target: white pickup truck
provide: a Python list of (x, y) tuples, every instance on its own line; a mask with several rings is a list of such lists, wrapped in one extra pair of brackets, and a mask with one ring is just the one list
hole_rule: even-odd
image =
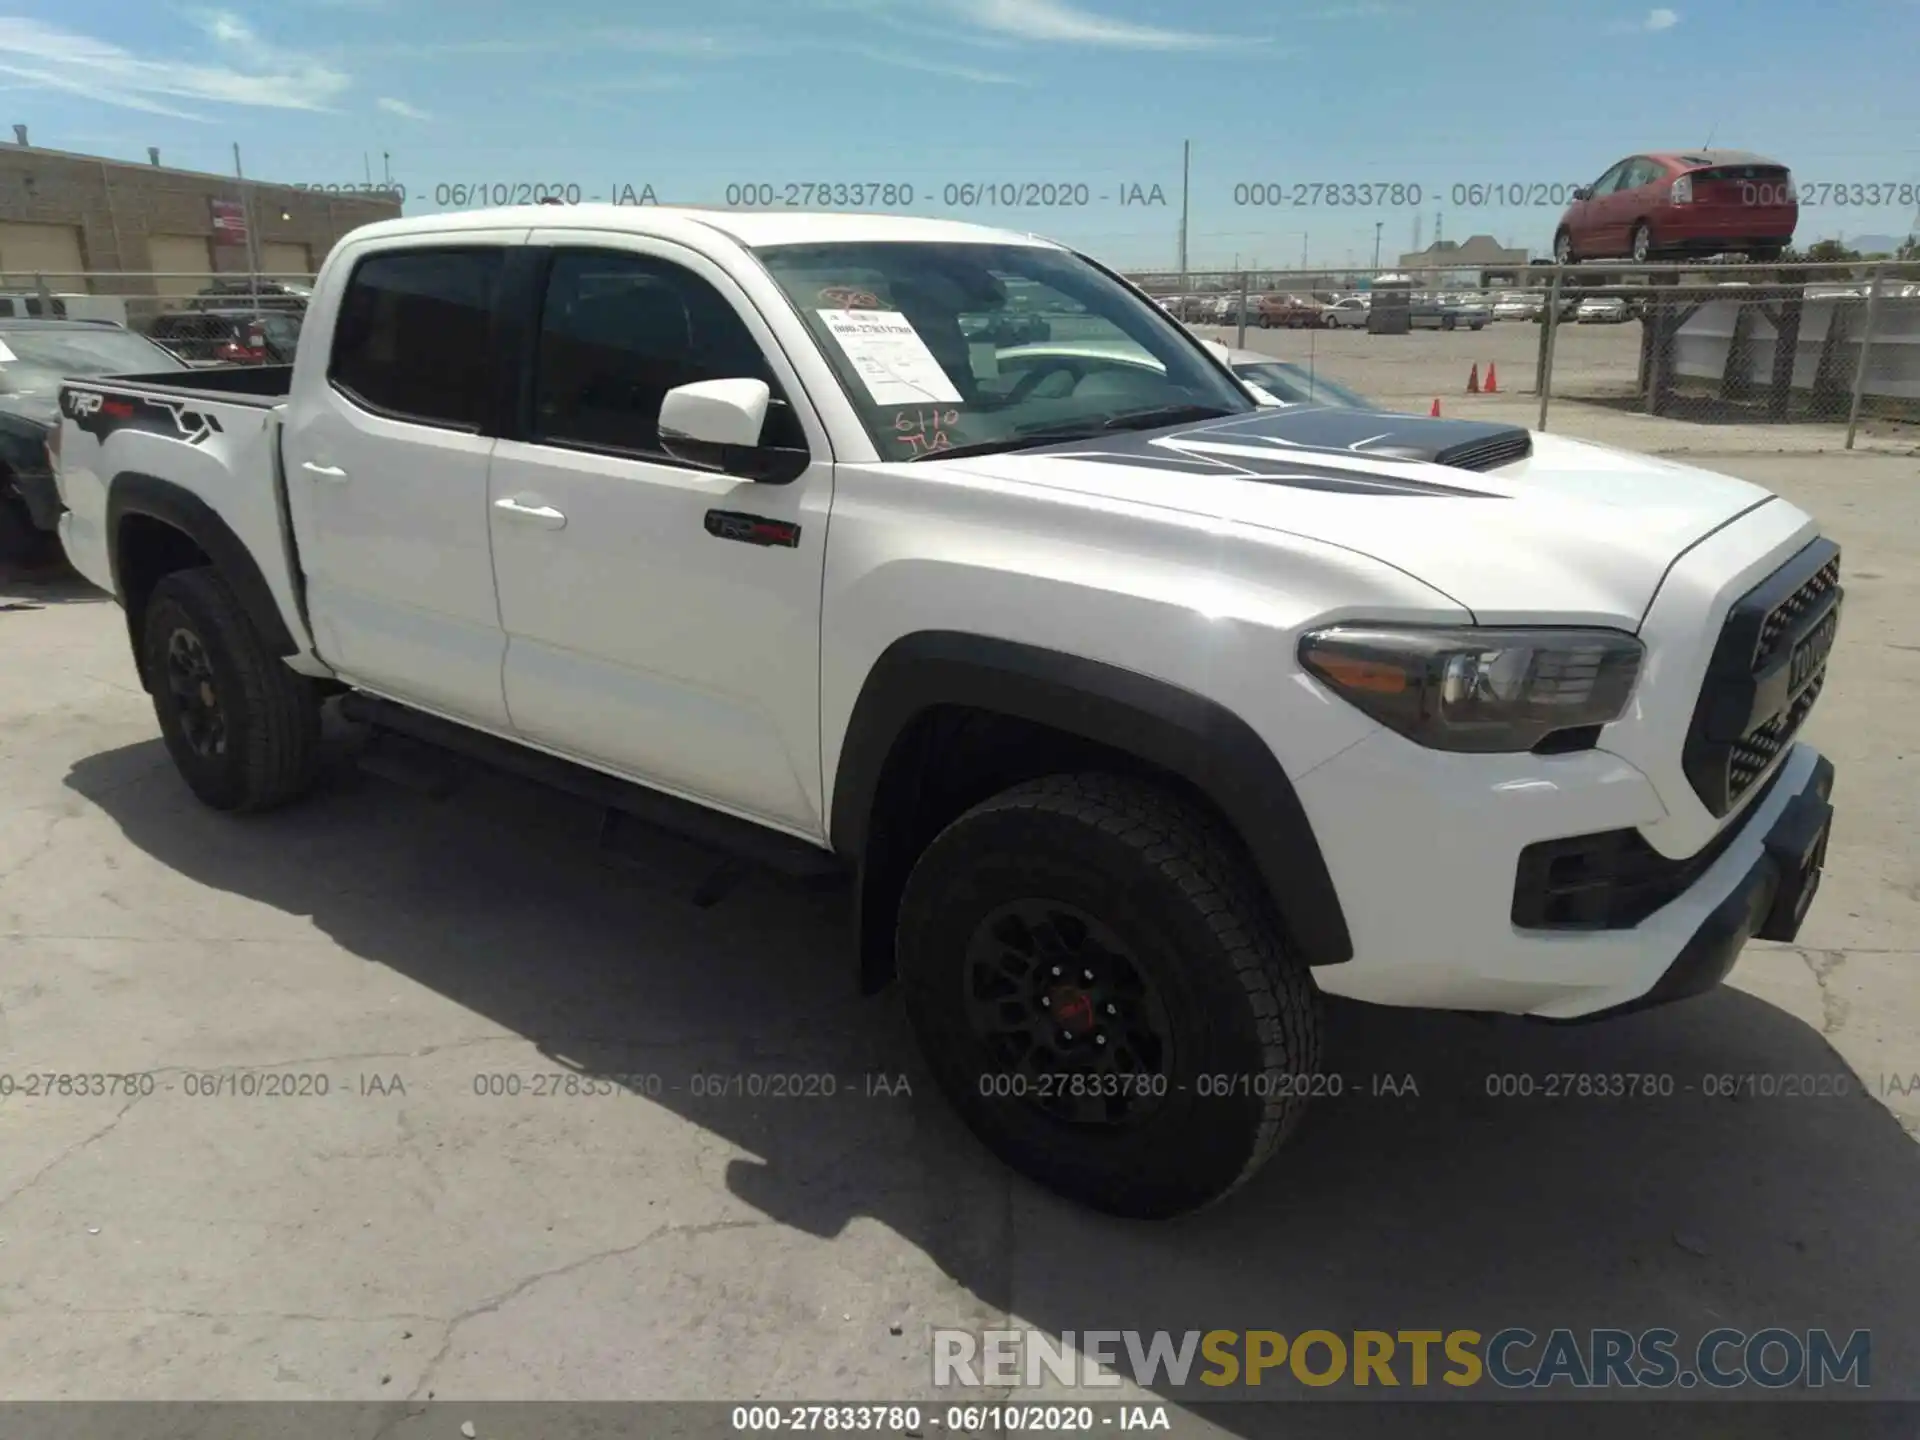
[[(1839, 553), (1804, 512), (1739, 479), (1499, 424), (1270, 403), (1132, 286), (1084, 256), (1034, 237), (927, 219), (577, 206), (438, 215), (357, 229), (326, 260), (291, 367), (70, 382), (56, 461), (64, 546), (79, 571), (117, 596), (168, 750), (205, 803), (238, 811), (291, 801), (312, 783), (323, 699), (378, 726), (522, 770), (787, 871), (851, 875), (862, 984), (899, 986), (936, 1078), (982, 1140), (1019, 1170), (1096, 1208), (1155, 1217), (1205, 1205), (1252, 1175), (1332, 1078), (1320, 1074), (1319, 996), (1575, 1020), (1676, 999), (1718, 984), (1749, 937), (1793, 938), (1823, 867), (1833, 767), (1794, 737), (1822, 688), (1840, 606)], [(1000, 347), (991, 320), (1013, 286), (1050, 319), (1050, 345)]]

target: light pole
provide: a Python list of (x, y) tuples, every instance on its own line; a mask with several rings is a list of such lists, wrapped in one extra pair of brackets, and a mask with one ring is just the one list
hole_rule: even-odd
[(1381, 237), (1384, 221), (1376, 221), (1376, 234), (1373, 258), (1373, 268), (1378, 273), (1380, 262)]

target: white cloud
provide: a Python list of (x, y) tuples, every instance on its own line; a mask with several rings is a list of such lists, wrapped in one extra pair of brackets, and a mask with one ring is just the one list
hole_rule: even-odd
[(0, 74), (110, 105), (191, 120), (207, 118), (172, 102), (190, 101), (299, 110), (323, 110), (352, 84), (349, 77), (311, 57), (264, 43), (241, 19), (226, 12), (211, 12), (197, 18), (215, 53), (186, 60), (137, 55), (116, 44), (27, 17), (0, 17)]
[(946, 0), (950, 7), (972, 24), (989, 31), (1032, 41), (1153, 50), (1201, 49), (1236, 43), (1231, 37), (1173, 30), (1102, 16), (1065, 0)]
[(1679, 23), (1681, 17), (1677, 11), (1667, 8), (1657, 8), (1649, 11), (1641, 27), (1650, 32), (1657, 32), (1671, 29)]
[(354, 47), (364, 54), (429, 59), (488, 55), (515, 56), (537, 53), (591, 54), (608, 51), (650, 54), (687, 59), (721, 59), (773, 51), (775, 47), (768, 38), (752, 33), (650, 29), (616, 26), (583, 31), (566, 29), (540, 35), (410, 43), (371, 43)]
[(389, 97), (380, 97), (376, 102), (378, 108), (384, 111), (409, 120), (423, 121), (432, 118), (428, 113), (400, 99)]
[(888, 68), (910, 70), (979, 84), (996, 85), (1019, 85), (1027, 83), (1015, 76), (864, 45), (837, 46), (833, 49), (840, 53), (851, 53)]

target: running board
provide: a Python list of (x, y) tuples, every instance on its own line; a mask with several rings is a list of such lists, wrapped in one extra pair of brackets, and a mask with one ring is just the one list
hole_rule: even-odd
[(609, 812), (601, 829), (602, 843), (612, 849), (623, 849), (623, 820), (629, 817), (739, 860), (793, 879), (812, 880), (846, 875), (850, 870), (835, 854), (801, 840), (607, 774), (363, 692), (351, 692), (340, 698), (341, 713), (348, 719), (434, 747), (547, 786), (601, 806)]

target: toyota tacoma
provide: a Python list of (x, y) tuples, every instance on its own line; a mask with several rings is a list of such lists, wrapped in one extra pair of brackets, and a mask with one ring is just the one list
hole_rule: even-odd
[[(190, 789), (213, 808), (249, 812), (294, 800), (314, 783), (323, 701), (377, 727), (512, 767), (788, 873), (849, 877), (860, 984), (897, 987), (934, 1076), (980, 1139), (1018, 1170), (1091, 1206), (1142, 1217), (1194, 1210), (1245, 1182), (1299, 1123), (1321, 1062), (1321, 998), (1583, 1020), (1694, 995), (1720, 982), (1749, 938), (1792, 939), (1821, 878), (1833, 767), (1796, 736), (1824, 684), (1842, 600), (1839, 552), (1805, 512), (1751, 484), (1684, 465), (1495, 423), (1268, 403), (1134, 286), (1087, 256), (1035, 237), (931, 219), (573, 206), (434, 215), (361, 227), (329, 254), (290, 365), (69, 382), (56, 457), (60, 533), (73, 564), (116, 597), (166, 745)], [(1060, 355), (1004, 366), (994, 333), (1011, 289), (1075, 319)]]

